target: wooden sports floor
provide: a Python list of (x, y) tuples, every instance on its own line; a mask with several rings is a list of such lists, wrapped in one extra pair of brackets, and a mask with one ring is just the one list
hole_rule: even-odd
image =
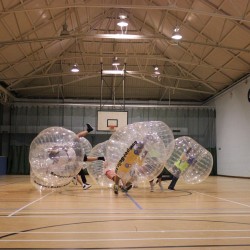
[[(196, 185), (188, 185), (180, 181), (176, 187), (177, 191), (167, 191), (168, 182), (162, 182), (165, 189), (162, 193), (157, 185), (154, 192), (149, 192), (149, 185), (131, 189), (127, 194), (120, 192), (117, 197), (111, 189), (106, 188), (102, 189), (95, 184), (88, 190), (82, 190), (81, 186), (76, 186), (72, 183), (65, 191), (59, 192), (48, 191), (40, 193), (30, 184), (29, 176), (0, 176), (0, 248), (6, 249), (11, 248), (17, 249), (21, 248), (40, 249), (44, 248), (59, 249), (159, 249), (183, 249), (188, 250), (195, 249), (226, 249), (250, 249), (250, 180), (241, 178), (217, 177), (209, 177), (203, 183)], [(94, 183), (90, 178), (89, 182)]]

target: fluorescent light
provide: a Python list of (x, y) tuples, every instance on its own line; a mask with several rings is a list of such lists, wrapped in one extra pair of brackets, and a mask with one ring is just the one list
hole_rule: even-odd
[(118, 74), (123, 75), (124, 74), (124, 70), (103, 70), (102, 73), (105, 74), (112, 74), (117, 75)]
[(95, 37), (100, 38), (115, 39), (144, 39), (145, 37), (141, 35), (137, 35), (123, 34), (99, 34), (95, 35)]

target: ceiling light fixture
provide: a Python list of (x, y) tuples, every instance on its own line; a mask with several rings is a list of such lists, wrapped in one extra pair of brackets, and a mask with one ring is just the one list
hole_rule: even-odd
[(120, 64), (120, 62), (119, 62), (117, 57), (116, 57), (113, 59), (112, 66), (119, 66)]
[(121, 29), (122, 34), (127, 33), (127, 29), (128, 23), (126, 20), (127, 16), (126, 14), (120, 14), (119, 16), (120, 20), (117, 24)]
[(62, 27), (62, 32), (61, 30), (60, 36), (70, 35), (68, 34), (70, 34), (68, 30), (67, 31), (68, 25), (66, 23), (66, 8), (65, 10), (65, 21)]
[(78, 73), (80, 71), (78, 65), (75, 63), (71, 69), (71, 72), (76, 73)]
[(155, 66), (154, 69), (154, 74), (156, 75), (160, 75), (159, 67), (157, 66)]
[(127, 16), (125, 14), (121, 14), (119, 15), (120, 21), (116, 24), (122, 28), (123, 27), (127, 27), (128, 26), (128, 22), (126, 20)]
[(161, 74), (159, 70), (159, 67), (158, 66), (154, 66), (154, 73), (150, 76), (156, 78), (157, 77)]
[(182, 38), (182, 36), (179, 32), (179, 27), (176, 27), (174, 30), (172, 37), (172, 39), (177, 40), (183, 39)]
[[(71, 67), (71, 72), (76, 73), (78, 73), (80, 70), (77, 63), (75, 62), (72, 68)], [(76, 61), (76, 57), (77, 43), (77, 37), (75, 40), (75, 59)]]
[(62, 27), (63, 27), (61, 32), (60, 35), (61, 36), (69, 35), (69, 31), (67, 29), (68, 26), (65, 22)]

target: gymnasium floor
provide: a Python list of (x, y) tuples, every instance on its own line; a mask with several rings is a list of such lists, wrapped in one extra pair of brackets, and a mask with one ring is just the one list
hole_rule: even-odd
[(149, 192), (149, 185), (131, 189), (127, 195), (120, 192), (118, 196), (114, 195), (112, 190), (107, 188), (103, 189), (94, 184), (89, 190), (83, 190), (80, 186), (70, 185), (66, 190), (59, 193), (48, 191), (40, 193), (30, 184), (29, 176), (7, 176), (0, 176), (0, 248), (28, 248), (39, 249), (43, 248), (62, 249), (173, 249), (183, 249), (187, 250), (196, 249), (238, 249), (250, 249), (250, 180), (241, 178), (217, 177), (210, 177), (200, 184), (196, 185), (188, 185), (180, 181), (176, 187), (177, 191), (167, 191), (168, 182), (162, 182), (165, 189), (162, 193), (157, 185), (154, 192)]

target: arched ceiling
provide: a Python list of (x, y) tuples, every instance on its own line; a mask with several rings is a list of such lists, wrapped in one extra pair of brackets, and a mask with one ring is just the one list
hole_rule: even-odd
[[(0, 0), (0, 89), (2, 102), (31, 99), (88, 101), (109, 100), (113, 101), (121, 100), (138, 102), (149, 101), (159, 103), (170, 102), (187, 102), (201, 104), (220, 93), (248, 75), (250, 67), (250, 0), (126, 0), (122, 1), (110, 0)], [(127, 29), (122, 29), (117, 25), (120, 14), (126, 14), (128, 23)], [(178, 41), (171, 38), (173, 31), (177, 26), (183, 38)], [(118, 70), (122, 70), (125, 75), (104, 74), (105, 70)], [(75, 62), (81, 70), (77, 73), (73, 73), (69, 70)], [(116, 56), (120, 63), (117, 67), (112, 66), (112, 61)], [(159, 66), (160, 75), (154, 75), (154, 66)]]

